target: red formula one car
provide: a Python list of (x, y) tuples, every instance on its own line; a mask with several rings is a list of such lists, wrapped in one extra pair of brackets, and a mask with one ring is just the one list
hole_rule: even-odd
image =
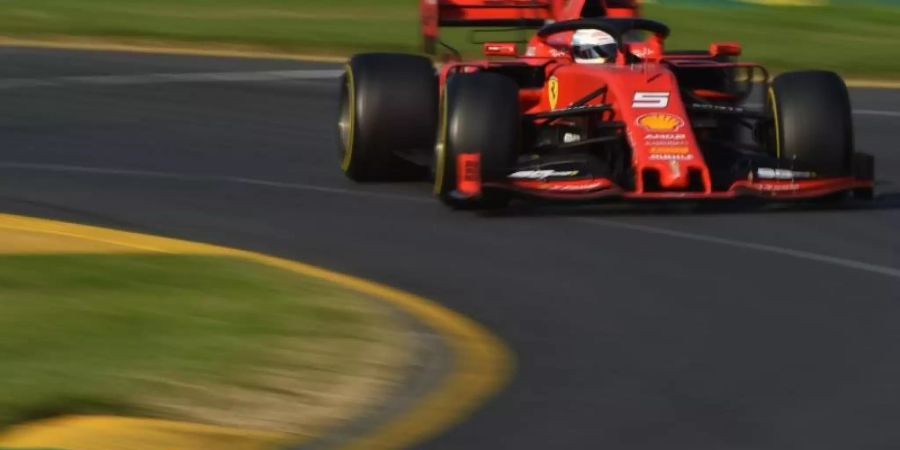
[(756, 64), (735, 61), (742, 49), (735, 43), (714, 44), (704, 51), (664, 51), (664, 44), (671, 31), (662, 23), (637, 17), (639, 9), (634, 1), (608, 0), (423, 0), (423, 28), (428, 48), (436, 41), (440, 25), (541, 27), (521, 50), (515, 43), (485, 42), (486, 61), (449, 61), (437, 72), (429, 58), (397, 54), (364, 54), (353, 57), (346, 70), (339, 121), (342, 170), (356, 181), (389, 181), (433, 175), (435, 195), (453, 207), (484, 208), (504, 206), (512, 196), (581, 201), (606, 198), (705, 199), (755, 196), (776, 199), (835, 197), (848, 192), (867, 199), (873, 192), (874, 159), (854, 151), (851, 109), (846, 85), (835, 73), (815, 71), (787, 73), (770, 80), (767, 70)]

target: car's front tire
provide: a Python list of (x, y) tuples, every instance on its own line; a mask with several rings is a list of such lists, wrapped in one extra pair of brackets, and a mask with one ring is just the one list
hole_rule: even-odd
[(429, 152), (433, 148), (438, 118), (438, 94), (437, 77), (432, 63), (428, 58), (402, 54), (374, 53), (354, 56), (349, 62), (342, 80), (340, 109), (338, 121), (339, 152), (342, 171), (354, 181), (392, 181), (412, 178), (427, 171), (397, 155)]
[(477, 153), (480, 157), (481, 181), (487, 182), (504, 180), (515, 163), (521, 144), (521, 116), (518, 97), (518, 86), (512, 79), (498, 74), (480, 72), (453, 76), (448, 82), (442, 101), (441, 124), (435, 160), (435, 194), (446, 204), (455, 208), (495, 208), (505, 206), (509, 200), (509, 192), (488, 187), (483, 189), (480, 198), (465, 198), (456, 192), (457, 171), (456, 162), (460, 153)]
[(811, 171), (821, 176), (848, 176), (853, 172), (854, 144), (852, 114), (848, 91), (843, 80), (836, 73), (821, 71), (789, 72), (779, 76), (771, 83), (768, 94), (768, 108), (773, 118), (773, 124), (769, 138), (769, 150), (781, 163), (784, 168)]

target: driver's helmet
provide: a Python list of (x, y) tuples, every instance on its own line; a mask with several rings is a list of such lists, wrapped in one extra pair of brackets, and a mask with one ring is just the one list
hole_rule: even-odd
[(590, 29), (583, 29), (575, 31), (572, 41), (572, 50), (574, 59), (577, 63), (594, 64), (601, 64), (615, 61), (618, 48), (616, 40), (609, 34), (600, 30)]

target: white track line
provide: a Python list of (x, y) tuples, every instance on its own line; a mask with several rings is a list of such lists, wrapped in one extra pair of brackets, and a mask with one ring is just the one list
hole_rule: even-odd
[(837, 266), (896, 278), (900, 278), (900, 269), (888, 266), (884, 266), (850, 259), (782, 247), (736, 240), (695, 233), (684, 232), (661, 228), (626, 223), (602, 219), (595, 219), (581, 218), (576, 220), (580, 222), (612, 228), (616, 228), (674, 238), (761, 252), (771, 253), (794, 258)]
[(853, 111), (854, 114), (859, 115), (867, 115), (889, 117), (900, 117), (900, 112), (894, 111), (886, 111), (874, 110), (862, 109), (858, 109)]
[[(282, 182), (231, 176), (210, 176), (140, 170), (47, 164), (0, 162), (0, 168), (72, 173), (79, 173), (121, 176), (131, 176), (188, 181), (224, 182), (267, 187), (369, 198), (378, 198), (419, 203), (432, 203), (436, 200), (425, 197), (416, 197), (405, 195), (353, 190), (295, 183)], [(633, 224), (603, 219), (579, 218), (573, 220), (584, 223), (687, 240), (775, 254), (877, 274), (900, 279), (900, 269), (870, 263), (811, 252), (706, 235)]]
[(343, 70), (283, 70), (279, 71), (232, 72), (198, 73), (174, 73), (127, 75), (76, 76), (28, 79), (0, 79), (0, 89), (8, 89), (78, 85), (118, 86), (169, 83), (226, 82), (261, 82), (307, 80), (332, 80), (343, 74)]
[(222, 182), (285, 189), (370, 198), (379, 198), (424, 203), (432, 203), (432, 199), (405, 195), (337, 188), (306, 184), (284, 182), (232, 176), (198, 175), (140, 170), (52, 164), (43, 164), (4, 162), (0, 162), (0, 168), (67, 173), (78, 173), (102, 175), (127, 176), (199, 182)]

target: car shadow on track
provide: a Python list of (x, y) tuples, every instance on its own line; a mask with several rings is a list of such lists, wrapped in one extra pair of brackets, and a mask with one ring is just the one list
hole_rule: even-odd
[(481, 213), (487, 217), (591, 216), (611, 217), (616, 216), (649, 216), (658, 215), (677, 216), (761, 214), (796, 213), (830, 213), (839, 212), (900, 210), (900, 192), (886, 192), (877, 195), (874, 200), (860, 200), (851, 198), (837, 199), (774, 202), (760, 199), (721, 200), (713, 201), (648, 201), (644, 202), (626, 201), (615, 201), (586, 204), (580, 203), (568, 204), (533, 202), (515, 202), (506, 209)]

